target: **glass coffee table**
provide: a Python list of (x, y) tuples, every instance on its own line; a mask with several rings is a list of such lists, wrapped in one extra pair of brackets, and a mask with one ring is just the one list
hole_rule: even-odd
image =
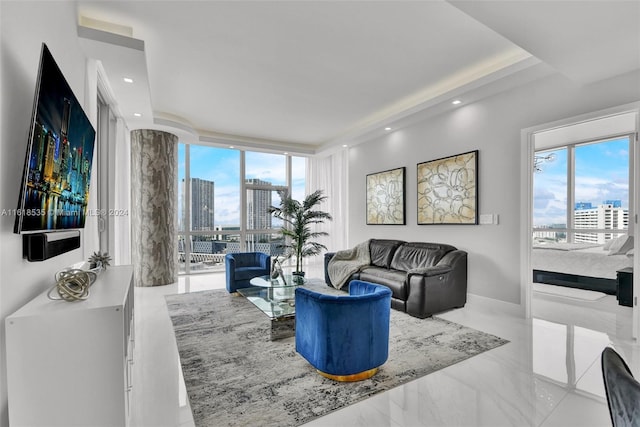
[(271, 340), (275, 340), (293, 336), (295, 333), (295, 289), (304, 284), (304, 281), (300, 282), (291, 275), (284, 275), (274, 279), (269, 276), (262, 276), (251, 279), (250, 282), (254, 287), (239, 289), (237, 292), (248, 300), (270, 318), (271, 322)]

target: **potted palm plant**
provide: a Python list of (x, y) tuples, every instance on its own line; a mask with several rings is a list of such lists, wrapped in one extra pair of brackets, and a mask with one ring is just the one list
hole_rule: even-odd
[(323, 194), (322, 189), (309, 194), (302, 202), (292, 199), (287, 191), (279, 191), (280, 201), (280, 207), (270, 206), (269, 211), (274, 217), (282, 220), (281, 234), (284, 240), (281, 247), (285, 249), (284, 255), (285, 259), (295, 257), (296, 261), (294, 276), (304, 276), (302, 269), (302, 262), (304, 257), (318, 255), (326, 246), (313, 240), (321, 236), (328, 236), (327, 232), (311, 230), (314, 224), (320, 224), (333, 219), (329, 213), (314, 208), (327, 198)]

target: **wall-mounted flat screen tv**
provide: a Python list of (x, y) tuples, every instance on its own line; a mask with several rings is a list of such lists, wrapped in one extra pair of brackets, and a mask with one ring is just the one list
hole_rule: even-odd
[(84, 228), (86, 219), (95, 137), (95, 131), (89, 120), (46, 45), (43, 42), (36, 88), (33, 111), (14, 229), (15, 233)]

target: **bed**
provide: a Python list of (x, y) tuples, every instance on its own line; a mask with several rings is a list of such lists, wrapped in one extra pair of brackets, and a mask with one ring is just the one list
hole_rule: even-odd
[(633, 266), (633, 259), (632, 238), (627, 237), (625, 241), (626, 246), (621, 246), (612, 250), (609, 246), (586, 243), (537, 243), (533, 245), (532, 254), (533, 282), (544, 283), (597, 291), (615, 295), (617, 291), (617, 271)]

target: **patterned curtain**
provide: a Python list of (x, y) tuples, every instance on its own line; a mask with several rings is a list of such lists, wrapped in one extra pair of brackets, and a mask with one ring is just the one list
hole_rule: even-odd
[(178, 139), (175, 135), (156, 130), (133, 130), (131, 134), (131, 174), (132, 248), (132, 259), (134, 267), (134, 282), (136, 286), (157, 286), (177, 282), (177, 243), (176, 232), (177, 210), (177, 155)]

